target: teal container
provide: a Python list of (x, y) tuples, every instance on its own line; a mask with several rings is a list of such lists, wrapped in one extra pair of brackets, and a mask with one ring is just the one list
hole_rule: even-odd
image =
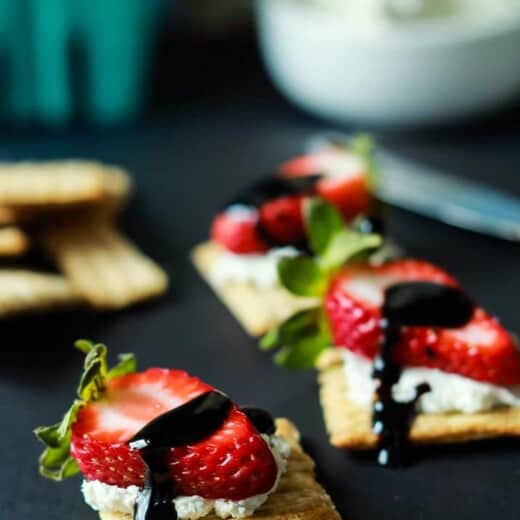
[(161, 8), (160, 0), (0, 0), (0, 68), (3, 72), (0, 76), (0, 118), (18, 123), (37, 122), (52, 125), (62, 125), (79, 115), (96, 124), (114, 124), (136, 117), (142, 104)]

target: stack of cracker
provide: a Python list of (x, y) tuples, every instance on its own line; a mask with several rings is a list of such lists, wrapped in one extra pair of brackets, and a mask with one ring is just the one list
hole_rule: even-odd
[[(83, 305), (98, 309), (119, 309), (164, 293), (168, 285), (168, 278), (165, 272), (117, 230), (115, 221), (129, 198), (132, 188), (130, 176), (120, 168), (84, 161), (64, 161), (39, 163), (25, 162), (0, 165), (0, 259), (9, 261), (9, 267), (0, 267), (0, 318), (20, 313)], [(22, 257), (31, 247), (41, 247), (54, 263), (59, 274), (35, 271), (10, 266), (13, 259)]]

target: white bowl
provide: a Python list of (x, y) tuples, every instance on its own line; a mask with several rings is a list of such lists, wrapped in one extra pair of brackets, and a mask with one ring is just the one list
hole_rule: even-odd
[(513, 11), (510, 17), (473, 25), (447, 21), (404, 25), (370, 36), (350, 32), (344, 18), (297, 0), (257, 0), (257, 21), (260, 44), (269, 73), (276, 84), (294, 103), (319, 115), (341, 122), (360, 122), (379, 125), (419, 125), (444, 122), (499, 107), (520, 93), (520, 9)]

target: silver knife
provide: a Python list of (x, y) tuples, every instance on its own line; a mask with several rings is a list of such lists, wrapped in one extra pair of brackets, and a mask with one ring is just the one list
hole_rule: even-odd
[[(376, 189), (378, 198), (390, 204), (465, 229), (514, 241), (520, 241), (520, 199), (470, 180), (456, 178), (423, 164), (397, 155), (378, 146), (376, 153), (376, 159), (381, 173), (379, 185)], [(315, 134), (308, 142), (308, 149), (315, 150), (327, 143), (348, 141), (349, 136), (333, 132)]]

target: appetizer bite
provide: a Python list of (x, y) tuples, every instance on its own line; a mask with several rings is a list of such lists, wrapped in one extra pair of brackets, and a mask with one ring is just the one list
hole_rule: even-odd
[(455, 279), (443, 269), (423, 260), (392, 260), (377, 266), (365, 261), (367, 251), (377, 243), (375, 236), (350, 234), (339, 226), (340, 217), (333, 208), (319, 201), (310, 202), (316, 207), (308, 213), (309, 242), (314, 245), (315, 257), (302, 256), (282, 259), (278, 265), (280, 279), (286, 289), (297, 295), (311, 296), (321, 301), (316, 307), (300, 311), (266, 335), (260, 343), (264, 349), (280, 349), (274, 358), (279, 364), (292, 368), (318, 367), (324, 416), (332, 444), (342, 448), (361, 449), (379, 448), (379, 462), (383, 465), (399, 464), (406, 460), (406, 447), (409, 440), (416, 443), (460, 442), (491, 437), (520, 435), (520, 352), (517, 340), (469, 297)]
[(133, 355), (124, 353), (115, 367), (107, 369), (106, 346), (79, 340), (77, 347), (86, 354), (83, 372), (74, 402), (60, 423), (35, 429), (35, 435), (47, 446), (40, 458), (40, 471), (43, 476), (56, 480), (62, 480), (79, 472), (83, 475), (82, 491), (85, 502), (98, 512), (102, 520), (150, 520), (214, 518), (313, 519), (340, 519), (331, 500), (315, 479), (313, 462), (300, 448), (298, 430), (286, 419), (273, 420), (269, 413), (256, 408), (240, 407), (224, 394), (182, 370), (153, 368), (138, 373)]
[[(297, 310), (308, 307), (315, 303), (312, 299), (297, 297), (287, 292), (279, 283), (276, 267), (278, 259), (295, 256), (307, 249), (304, 218), (305, 201), (312, 196), (318, 196), (334, 205), (347, 223), (363, 215), (371, 215), (375, 205), (371, 190), (374, 179), (374, 169), (371, 152), (372, 145), (368, 137), (362, 136), (353, 140), (350, 148), (330, 144), (311, 154), (298, 157), (281, 165), (275, 175), (261, 180), (236, 197), (215, 217), (211, 227), (211, 240), (196, 247), (192, 256), (197, 269), (248, 332), (255, 336), (262, 335)], [(372, 227), (376, 221), (367, 221), (360, 225)]]

